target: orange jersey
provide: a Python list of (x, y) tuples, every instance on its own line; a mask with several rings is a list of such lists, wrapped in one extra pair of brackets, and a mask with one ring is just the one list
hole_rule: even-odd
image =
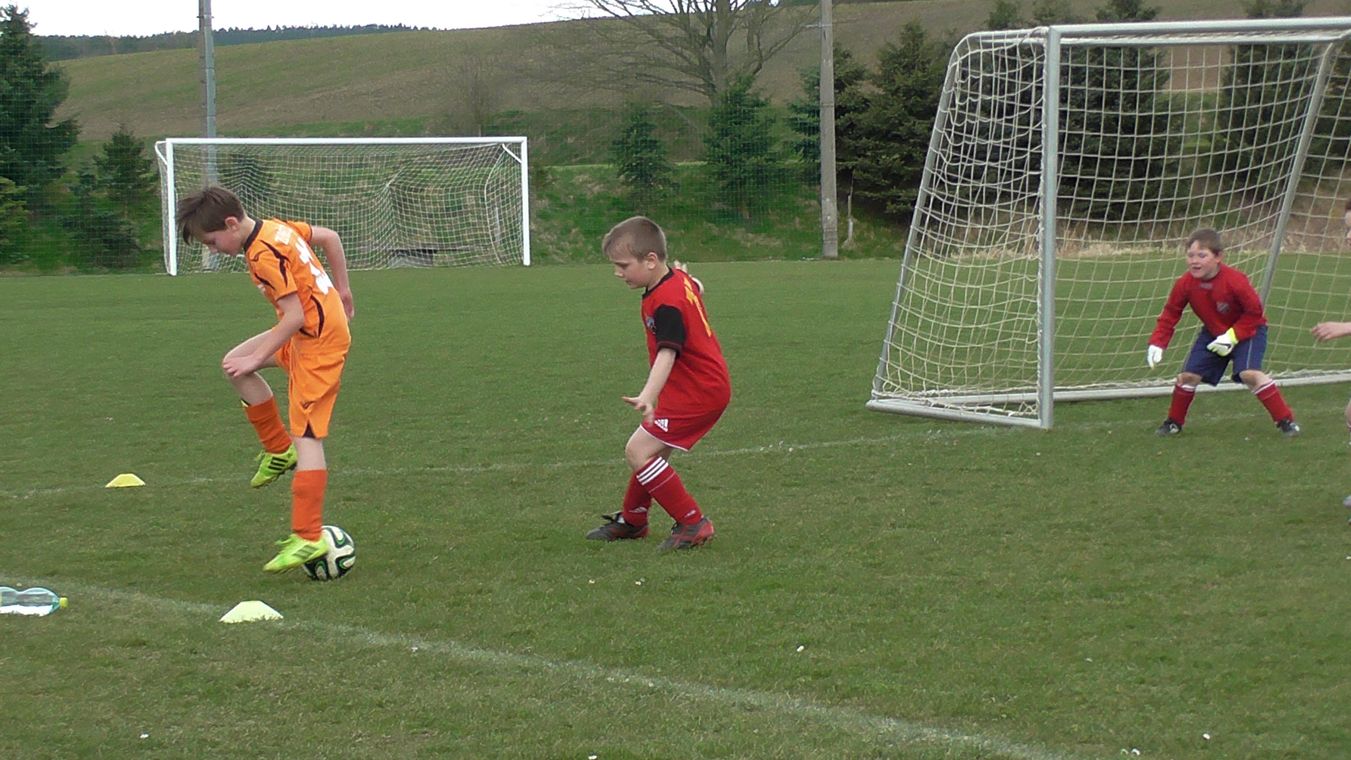
[(296, 340), (350, 340), (344, 307), (333, 284), (310, 246), (312, 227), (305, 222), (270, 220), (259, 220), (244, 247), (249, 271), (257, 287), (275, 308), (279, 319), (283, 315), (277, 301), (291, 294), (297, 295), (303, 308), (304, 320)]

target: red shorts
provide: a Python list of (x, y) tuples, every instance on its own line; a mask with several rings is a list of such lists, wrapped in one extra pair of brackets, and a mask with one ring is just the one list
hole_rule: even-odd
[(640, 427), (661, 442), (676, 449), (687, 451), (713, 428), (726, 409), (725, 405), (711, 410), (683, 413), (671, 413), (658, 407), (651, 422), (644, 421)]

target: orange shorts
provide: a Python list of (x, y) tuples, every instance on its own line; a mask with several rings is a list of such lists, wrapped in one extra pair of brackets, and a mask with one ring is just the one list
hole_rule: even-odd
[(292, 339), (275, 354), (276, 363), (286, 371), (288, 378), (288, 419), (290, 432), (294, 437), (310, 436), (319, 439), (326, 438), (350, 343), (349, 336), (334, 337), (318, 341)]

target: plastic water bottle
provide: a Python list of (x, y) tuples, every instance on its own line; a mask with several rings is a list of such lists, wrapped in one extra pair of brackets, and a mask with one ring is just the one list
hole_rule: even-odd
[(13, 614), (39, 616), (44, 616), (67, 606), (68, 600), (52, 591), (42, 587), (35, 587), (19, 590), (6, 586), (0, 586), (0, 614)]

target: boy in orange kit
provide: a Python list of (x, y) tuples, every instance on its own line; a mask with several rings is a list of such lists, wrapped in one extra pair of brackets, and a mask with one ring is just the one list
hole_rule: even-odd
[[(327, 470), (323, 446), (351, 339), (347, 321), (355, 312), (341, 240), (334, 230), (297, 221), (250, 219), (237, 196), (222, 187), (210, 187), (179, 200), (176, 218), (177, 230), (186, 242), (198, 241), (215, 253), (244, 256), (255, 285), (274, 307), (279, 321), (272, 329), (249, 338), (229, 351), (222, 360), (222, 369), (244, 403), (245, 411), (263, 446), (259, 467), (250, 484), (256, 488), (270, 484), (291, 468), (296, 470), (292, 485), (291, 535), (278, 542), (280, 549), (263, 570), (280, 573), (322, 556), (329, 550), (321, 529)], [(287, 374), (289, 432), (283, 424), (271, 388), (257, 372), (266, 367), (283, 367)], [(322, 249), (333, 273), (329, 279), (313, 250)]]

